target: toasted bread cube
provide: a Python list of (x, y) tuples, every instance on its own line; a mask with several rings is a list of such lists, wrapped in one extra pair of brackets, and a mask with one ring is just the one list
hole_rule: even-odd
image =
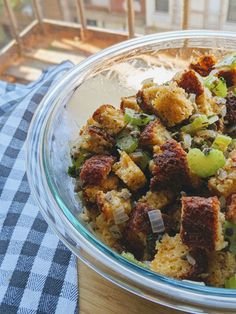
[(153, 102), (159, 89), (159, 86), (155, 83), (151, 82), (151, 83), (143, 85), (142, 89), (138, 91), (137, 96), (137, 102), (143, 111), (147, 113), (152, 113), (154, 112), (153, 107)]
[(117, 230), (115, 235), (113, 231), (112, 233), (112, 228), (111, 224), (108, 223), (104, 214), (102, 212), (101, 214), (97, 216), (95, 221), (96, 227), (96, 236), (100, 236), (101, 240), (107, 245), (110, 247), (115, 249), (115, 246), (117, 242), (120, 238), (121, 236), (121, 232), (117, 226)]
[(220, 203), (217, 197), (211, 197), (207, 198), (194, 196), (195, 197), (182, 197), (181, 222), (181, 229), (180, 233), (183, 243), (192, 249), (199, 248), (208, 251), (216, 251), (220, 250), (225, 247), (226, 243), (224, 242), (224, 238), (222, 232), (222, 224), (224, 221), (224, 215), (220, 211)]
[(131, 195), (128, 189), (123, 189), (120, 191), (112, 190), (105, 193), (101, 191), (98, 192), (96, 196), (96, 202), (99, 208), (104, 215), (105, 218), (107, 222), (110, 222), (115, 220), (115, 212), (121, 208), (122, 208), (127, 215), (130, 213), (131, 209)]
[(97, 122), (110, 134), (114, 135), (118, 133), (125, 127), (124, 116), (122, 112), (111, 105), (106, 104), (108, 105), (103, 105), (98, 108), (94, 113), (93, 115), (93, 119)]
[(185, 120), (189, 118), (192, 113), (194, 108), (191, 102), (187, 97), (186, 91), (173, 83), (168, 86), (164, 85), (160, 86), (157, 92), (156, 97), (153, 102), (154, 111), (161, 119), (165, 123), (170, 127), (180, 123)]
[(197, 61), (191, 63), (190, 66), (190, 68), (194, 70), (202, 76), (206, 77), (205, 76), (209, 75), (213, 68), (216, 63), (216, 57), (213, 55), (204, 55), (200, 57), (196, 60)]
[[(225, 167), (221, 170), (219, 170), (217, 174), (213, 177), (209, 179), (208, 183), (208, 187), (211, 191), (219, 196), (223, 196), (227, 198), (232, 194), (236, 193), (236, 166), (235, 168), (236, 160), (236, 156), (233, 155), (236, 154), (236, 152), (232, 152), (230, 157), (227, 161)], [(222, 177), (222, 173), (223, 171), (223, 175)]]
[(154, 164), (152, 169), (152, 173), (153, 177), (152, 177), (150, 186), (152, 191), (155, 190), (165, 189), (168, 187), (175, 190), (181, 189), (182, 187), (191, 185), (191, 181), (190, 178), (188, 165), (186, 157), (186, 152), (182, 148), (180, 144), (174, 140), (169, 140), (161, 146), (161, 153), (154, 156)]
[(200, 79), (198, 74), (195, 71), (191, 70), (186, 70), (188, 71), (184, 71), (177, 80), (177, 82), (178, 86), (182, 88), (188, 93), (192, 93), (198, 96), (204, 93), (204, 88), (203, 84)]
[(229, 201), (229, 205), (227, 206), (226, 219), (227, 220), (233, 222), (235, 225), (236, 223), (236, 194), (232, 194)]
[(224, 78), (225, 82), (226, 80), (227, 87), (231, 87), (236, 85), (236, 69), (234, 68), (223, 68), (225, 69), (221, 69), (217, 74), (218, 77), (220, 78), (220, 77)]
[(112, 168), (116, 175), (127, 185), (130, 190), (134, 191), (139, 189), (145, 185), (146, 183), (146, 178), (142, 171), (141, 170), (132, 160), (125, 151), (121, 151), (120, 156), (120, 161), (115, 163)]
[(178, 279), (186, 279), (191, 278), (194, 265), (190, 264), (186, 256), (189, 255), (189, 251), (188, 247), (182, 243), (179, 233), (175, 237), (171, 237), (167, 234), (165, 234), (162, 239), (161, 242), (157, 243), (157, 252), (150, 266), (151, 270), (163, 275)]
[(142, 132), (140, 136), (140, 144), (145, 147), (152, 147), (156, 145), (160, 145), (164, 144), (167, 140), (171, 139), (171, 136), (167, 129), (165, 128), (159, 119), (157, 119), (154, 121), (149, 123)]
[(171, 203), (174, 199), (175, 193), (170, 190), (162, 190), (155, 192), (149, 191), (140, 199), (139, 200), (140, 203), (146, 203), (150, 206), (156, 209), (161, 209), (165, 207)]
[(100, 184), (98, 185), (93, 185), (85, 186), (83, 189), (83, 197), (85, 201), (91, 203), (95, 203), (96, 201), (96, 194), (100, 191), (107, 192), (111, 190), (115, 190), (118, 188), (119, 180), (117, 176), (113, 175), (110, 174), (107, 178), (101, 180)]
[(225, 281), (235, 274), (236, 270), (236, 262), (235, 257), (232, 253), (228, 252), (219, 251), (217, 252), (212, 252), (208, 257), (208, 264), (209, 262), (208, 271), (208, 276), (206, 279), (207, 284), (216, 287), (224, 287), (225, 283)]
[(81, 135), (81, 139), (80, 148), (81, 148), (89, 152), (96, 153), (104, 153), (109, 152), (110, 149), (114, 146), (115, 142), (113, 138), (103, 129), (100, 127), (89, 125), (82, 130)]
[(84, 185), (99, 185), (102, 181), (102, 180), (106, 179), (108, 175), (111, 171), (113, 165), (115, 161), (115, 157), (111, 156), (103, 155), (96, 155), (86, 160), (82, 167), (80, 174), (80, 178)]
[(140, 112), (141, 110), (137, 102), (136, 95), (132, 96), (126, 97), (122, 97), (121, 99), (120, 110), (121, 108), (122, 112), (125, 112), (126, 107), (127, 108), (132, 109), (137, 112)]

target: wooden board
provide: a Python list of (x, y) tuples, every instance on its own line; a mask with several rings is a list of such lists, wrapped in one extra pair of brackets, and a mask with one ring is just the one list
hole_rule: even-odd
[(183, 314), (186, 312), (171, 309), (151, 302), (130, 293), (109, 282), (93, 271), (80, 261), (78, 261), (79, 285), (79, 314), (127, 314), (125, 313), (133, 314)]

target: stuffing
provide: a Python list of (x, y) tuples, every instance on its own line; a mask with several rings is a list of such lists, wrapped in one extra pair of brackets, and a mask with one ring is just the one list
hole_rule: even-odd
[(227, 199), (231, 194), (236, 193), (236, 151), (232, 151), (230, 155), (230, 158), (227, 159), (226, 164), (223, 169), (219, 169), (216, 175), (215, 176), (210, 178), (208, 182), (208, 187), (211, 192), (219, 196), (223, 196)]
[(236, 194), (232, 194), (234, 195), (231, 195), (228, 206), (227, 207), (226, 216), (226, 220), (230, 221), (236, 224)]
[(234, 68), (224, 68), (226, 69), (221, 69), (217, 74), (218, 77), (220, 78), (220, 77), (224, 78), (224, 79), (226, 83), (227, 87), (231, 87), (236, 85), (236, 69)]
[(114, 135), (118, 133), (125, 127), (124, 116), (122, 112), (111, 105), (106, 104), (108, 105), (103, 105), (98, 108), (94, 113), (93, 115), (93, 119), (97, 122), (110, 134)]
[(80, 148), (85, 150), (89, 152), (98, 153), (105, 153), (107, 152), (114, 146), (115, 142), (113, 138), (103, 129), (99, 127), (91, 125), (92, 126), (88, 125), (82, 130), (81, 135), (81, 141)]
[(127, 185), (129, 189), (135, 191), (139, 189), (145, 185), (146, 183), (146, 178), (142, 171), (141, 170), (132, 160), (128, 155), (126, 152), (122, 151), (120, 153), (120, 160), (114, 164), (112, 169), (119, 178)]
[(174, 140), (169, 140), (161, 146), (161, 153), (154, 156), (154, 165), (152, 171), (153, 176), (151, 180), (151, 190), (160, 189), (164, 189), (168, 187), (174, 189), (174, 190), (183, 188), (182, 187), (191, 185), (188, 165), (186, 157), (186, 152), (182, 148), (180, 144)]
[(120, 218), (120, 211), (122, 211), (127, 219), (128, 221), (128, 214), (130, 213), (131, 209), (131, 195), (128, 189), (123, 189), (120, 191), (112, 190), (105, 193), (101, 191), (97, 192), (96, 197), (96, 202), (100, 210), (104, 215), (105, 218), (108, 223), (113, 222), (117, 223), (115, 224), (120, 224), (118, 218)]
[(193, 256), (189, 251), (188, 247), (182, 243), (180, 235), (178, 234), (174, 237), (170, 237), (169, 235), (165, 234), (160, 242), (158, 242), (156, 248), (157, 252), (150, 266), (151, 270), (163, 275), (178, 279), (194, 279), (199, 274), (203, 271), (204, 267), (203, 265), (205, 260), (203, 252), (199, 252)]
[(180, 123), (185, 120), (189, 118), (193, 111), (193, 106), (191, 102), (187, 97), (187, 95), (184, 90), (176, 85), (177, 84), (171, 83), (173, 84), (159, 86), (156, 96), (153, 102), (153, 109), (154, 113), (160, 117), (162, 121), (170, 127)]
[(181, 222), (181, 229), (180, 233), (183, 243), (192, 249), (199, 248), (208, 251), (220, 250), (225, 247), (224, 238), (222, 232), (222, 224), (224, 221), (224, 215), (220, 211), (220, 203), (217, 197), (211, 197), (207, 198), (194, 196), (195, 197), (182, 197)]
[(111, 156), (103, 155), (96, 155), (86, 160), (82, 167), (80, 174), (80, 178), (84, 185), (98, 185), (100, 184), (102, 180), (106, 179), (108, 175), (111, 171), (113, 165), (115, 161), (115, 157)]
[(227, 112), (225, 118), (225, 122), (227, 122), (227, 124), (234, 126), (236, 123), (236, 97), (234, 93), (231, 92), (227, 94), (226, 101), (226, 106)]
[(212, 252), (208, 257), (209, 264), (208, 269), (208, 276), (206, 279), (207, 284), (216, 287), (224, 287), (225, 281), (235, 274), (236, 270), (236, 262), (235, 257), (232, 253), (220, 251), (221, 252)]
[(119, 180), (117, 176), (113, 175), (108, 175), (106, 178), (102, 179), (99, 185), (93, 185), (85, 186), (83, 190), (83, 199), (87, 202), (91, 203), (95, 203), (96, 201), (96, 193), (100, 191), (107, 192), (111, 190), (115, 190), (118, 188)]
[(183, 72), (179, 79), (177, 81), (178, 86), (182, 88), (188, 93), (192, 93), (198, 96), (204, 93), (204, 87), (199, 77), (196, 72), (192, 70), (188, 70), (188, 71)]
[(151, 83), (143, 85), (142, 89), (137, 93), (137, 102), (140, 107), (144, 112), (149, 113), (153, 113), (153, 102), (159, 89), (159, 86), (155, 83)]
[(146, 203), (150, 206), (156, 209), (161, 209), (165, 207), (171, 203), (174, 199), (175, 193), (169, 190), (162, 190), (155, 192), (149, 191), (140, 199), (139, 200), (140, 203)]
[(145, 127), (140, 136), (139, 142), (141, 146), (148, 147), (152, 147), (156, 145), (160, 145), (164, 144), (167, 140), (171, 139), (171, 135), (163, 125), (159, 119), (155, 119), (157, 120), (151, 122)]
[(125, 112), (125, 109), (128, 108), (132, 109), (137, 112), (140, 112), (141, 110), (137, 102), (136, 95), (135, 96), (123, 97), (122, 96), (121, 101), (120, 108), (122, 112)]
[[(155, 243), (158, 237), (158, 233), (153, 234), (148, 212), (157, 209), (154, 207), (152, 207), (145, 203), (138, 203), (133, 209), (124, 231), (124, 241), (129, 251), (134, 254), (137, 259), (144, 258), (145, 253), (145, 258), (149, 259), (151, 257), (148, 255), (153, 255), (155, 248)], [(162, 218), (164, 223), (165, 229), (166, 232), (170, 232), (174, 227), (174, 223), (172, 219), (168, 215), (162, 214)]]
[(96, 225), (96, 234), (101, 237), (101, 238), (104, 243), (112, 248), (116, 246), (117, 240), (119, 240), (121, 233), (119, 229), (120, 228), (116, 228), (116, 232), (113, 231), (114, 229), (115, 228), (110, 225), (108, 224), (104, 214), (102, 213), (98, 216), (97, 216), (95, 221)]
[(202, 76), (208, 76), (210, 72), (211, 72), (214, 67), (215, 63), (216, 65), (216, 60), (215, 56), (211, 55), (204, 55), (200, 57), (195, 61), (190, 64), (190, 69), (192, 69)]

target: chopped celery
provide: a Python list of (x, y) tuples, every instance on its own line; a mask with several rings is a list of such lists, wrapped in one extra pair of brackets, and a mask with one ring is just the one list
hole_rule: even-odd
[(228, 221), (225, 221), (224, 226), (224, 235), (226, 240), (229, 241), (229, 251), (235, 255), (236, 255), (236, 224), (233, 223)]
[(213, 148), (223, 151), (221, 152), (225, 152), (230, 144), (232, 140), (232, 138), (228, 136), (220, 134), (218, 134), (214, 141), (212, 145), (212, 149)]
[(218, 121), (219, 119), (218, 115), (214, 115), (210, 117), (208, 117), (208, 119), (209, 125), (210, 125)]
[(121, 255), (122, 256), (131, 262), (135, 264), (144, 268), (145, 268), (149, 269), (148, 265), (144, 263), (137, 260), (132, 253), (128, 252), (122, 252)]
[(225, 282), (225, 288), (232, 289), (236, 289), (236, 274), (234, 275), (227, 280)]
[(138, 145), (138, 140), (130, 135), (126, 135), (128, 136), (120, 137), (117, 139), (116, 146), (127, 153), (131, 153), (135, 151), (137, 149)]
[(208, 126), (209, 124), (209, 123), (208, 119), (206, 115), (202, 115), (194, 119), (194, 121), (189, 124), (182, 127), (181, 130), (186, 133), (192, 134), (197, 132), (199, 130), (203, 128)]
[(224, 78), (218, 78), (212, 75), (211, 75), (207, 77), (204, 82), (204, 85), (217, 96), (220, 97), (226, 97), (227, 93), (227, 86), (225, 81)]
[(155, 116), (146, 114), (144, 113), (138, 113), (131, 109), (130, 108), (126, 108), (125, 110), (125, 114), (124, 116), (125, 122), (133, 125), (140, 126), (144, 126), (148, 124), (151, 121), (155, 119)]
[(200, 149), (194, 148), (188, 152), (187, 159), (190, 170), (196, 174), (200, 177), (205, 178), (214, 175), (218, 169), (222, 168), (225, 164), (226, 161), (223, 152), (219, 150), (212, 148), (213, 149), (208, 149), (203, 152)]
[(215, 65), (215, 67), (226, 67), (224, 66), (230, 67), (234, 67), (236, 64), (236, 53), (235, 53), (228, 55)]
[(130, 156), (133, 161), (143, 170), (149, 165), (149, 162), (151, 159), (148, 153), (143, 151), (136, 151), (132, 153), (131, 152)]

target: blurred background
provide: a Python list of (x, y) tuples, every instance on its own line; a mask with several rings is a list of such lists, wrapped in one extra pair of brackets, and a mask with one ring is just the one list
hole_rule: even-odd
[[(68, 53), (71, 60), (76, 63), (81, 60), (73, 56), (74, 52), (82, 57), (86, 56), (112, 44), (128, 38), (144, 34), (189, 28), (194, 29), (229, 30), (233, 32), (236, 28), (236, 0), (0, 0), (0, 63), (0, 76), (11, 81), (12, 70), (5, 71), (8, 66), (7, 61), (11, 57), (11, 65), (21, 67), (27, 56), (32, 59), (32, 49), (45, 48), (49, 51), (55, 49), (59, 52)], [(44, 64), (40, 65), (42, 61), (39, 57), (37, 62), (33, 67), (36, 74), (48, 64), (53, 63), (51, 58), (44, 56)], [(77, 43), (81, 40), (91, 45), (90, 50), (81, 49)], [(75, 42), (74, 48), (66, 49), (66, 41), (69, 38)], [(67, 57), (61, 54), (54, 63), (58, 63)], [(26, 72), (25, 81), (34, 79), (37, 75), (28, 77)], [(56, 32), (57, 43), (49, 37)], [(16, 43), (14, 50), (6, 45)], [(21, 59), (13, 57), (17, 54)], [(41, 32), (48, 35), (43, 37)]]

